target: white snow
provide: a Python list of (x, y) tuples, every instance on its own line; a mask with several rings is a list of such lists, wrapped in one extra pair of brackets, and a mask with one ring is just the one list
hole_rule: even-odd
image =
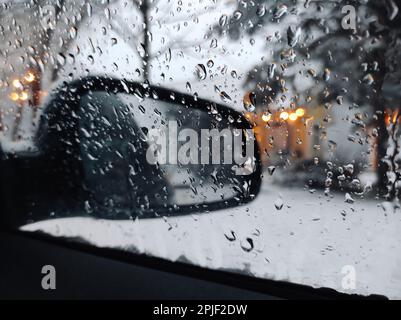
[[(288, 281), (318, 287), (330, 287), (342, 292), (364, 294), (381, 294), (393, 298), (401, 298), (401, 216), (399, 211), (383, 210), (388, 207), (372, 200), (355, 198), (354, 204), (345, 203), (343, 194), (337, 194), (330, 198), (317, 191), (312, 193), (307, 190), (278, 188), (266, 180), (260, 193), (256, 200), (246, 206), (203, 214), (164, 218), (129, 221), (115, 221), (86, 218), (70, 218), (50, 220), (23, 226), (24, 231), (42, 231), (54, 236), (79, 237), (96, 246), (113, 248), (144, 253), (174, 261), (186, 259), (199, 266), (216, 269), (227, 269), (250, 272), (256, 277)], [(353, 266), (356, 272), (356, 290), (342, 289), (343, 266)], [(280, 211), (275, 208), (275, 200), (281, 196), (284, 206)], [(250, 246), (247, 237), (252, 239), (255, 248), (248, 252)]]

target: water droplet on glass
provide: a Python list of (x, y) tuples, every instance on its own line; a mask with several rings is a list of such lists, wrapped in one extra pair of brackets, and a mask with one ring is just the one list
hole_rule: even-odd
[(94, 57), (91, 55), (90, 54), (87, 58), (90, 63), (93, 64), (94, 64)]
[(254, 247), (254, 243), (252, 239), (248, 237), (243, 240), (242, 239), (240, 245), (242, 249), (246, 252), (248, 252), (252, 251)]
[(87, 3), (86, 7), (87, 11), (87, 15), (90, 17), (92, 16), (92, 8), (91, 4)]
[(224, 75), (226, 74), (228, 69), (227, 65), (224, 65), (222, 69), (221, 70), (221, 74)]
[(172, 49), (168, 48), (165, 55), (167, 63), (168, 62), (172, 61), (171, 60), (171, 55), (172, 57), (171, 50)]
[(195, 69), (196, 74), (199, 80), (203, 80), (206, 79), (206, 75), (207, 75), (205, 66), (202, 64), (198, 64)]
[(323, 78), (325, 82), (326, 80), (326, 82), (330, 80), (331, 71), (327, 68), (324, 69), (324, 73)]
[(141, 58), (144, 58), (146, 54), (146, 50), (145, 49), (144, 44), (140, 43), (137, 46), (137, 51)]
[(224, 27), (226, 24), (228, 20), (227, 14), (226, 16), (225, 14), (221, 16), (219, 20), (219, 23), (221, 27)]
[(362, 82), (368, 85), (372, 85), (374, 81), (374, 79), (372, 75), (371, 74), (367, 74), (363, 79)]
[(394, 0), (389, 0), (391, 1), (387, 1), (387, 16), (390, 21), (394, 20), (397, 16), (399, 12), (399, 10), (398, 6)]
[(210, 44), (210, 48), (216, 48), (217, 46), (217, 39), (215, 38), (213, 38)]
[(77, 34), (77, 29), (75, 27), (71, 27), (70, 30), (70, 35), (71, 39), (75, 39), (75, 38)]
[(84, 205), (85, 211), (86, 213), (91, 214), (93, 211), (93, 209), (90, 204), (89, 201), (85, 201)]
[(311, 68), (307, 70), (308, 74), (313, 77), (316, 77), (316, 71), (313, 69)]
[(105, 8), (104, 11), (105, 16), (108, 21), (110, 18), (110, 9), (109, 8)]
[(283, 50), (280, 54), (280, 58), (289, 62), (294, 62), (296, 58), (296, 54), (294, 50), (293, 49), (289, 49), (287, 50)]
[(302, 32), (300, 27), (290, 26), (289, 26), (287, 30), (287, 37), (288, 45), (292, 47), (295, 47), (298, 42)]
[(242, 12), (237, 10), (238, 11), (235, 11), (233, 15), (234, 19), (239, 20), (242, 16)]
[(353, 164), (349, 164), (344, 166), (344, 170), (348, 173), (352, 175), (354, 171), (354, 166)]
[(284, 204), (283, 199), (280, 197), (279, 197), (275, 200), (274, 205), (277, 210), (281, 210), (283, 208)]
[(224, 235), (228, 241), (232, 241), (231, 242), (236, 240), (236, 235), (234, 231), (230, 230), (229, 232), (224, 233)]
[(266, 9), (264, 5), (259, 5), (256, 11), (257, 16), (261, 17), (265, 15), (266, 11)]
[(243, 103), (245, 110), (249, 112), (253, 112), (255, 110), (256, 104), (256, 94), (253, 92), (249, 92), (244, 96)]
[(232, 101), (231, 97), (224, 91), (220, 91), (220, 97), (223, 102), (228, 103)]
[(354, 203), (354, 200), (349, 193), (346, 193), (345, 196), (345, 201), (346, 203), (350, 203), (350, 204)]
[(288, 9), (287, 5), (281, 4), (274, 9), (273, 14), (274, 19), (280, 19), (283, 15), (287, 13)]
[(57, 58), (58, 63), (63, 66), (64, 65), (66, 61), (66, 56), (65, 58), (64, 54), (60, 53), (58, 53)]
[(268, 77), (269, 79), (273, 79), (275, 73), (276, 65), (275, 63), (270, 63), (272, 64), (269, 64), (268, 68), (267, 72), (268, 70)]

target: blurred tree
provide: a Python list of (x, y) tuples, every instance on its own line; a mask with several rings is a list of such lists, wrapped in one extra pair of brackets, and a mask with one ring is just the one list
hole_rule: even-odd
[[(47, 0), (39, 0), (35, 2), (39, 15), (39, 19), (47, 21), (48, 17), (43, 9), (50, 5), (54, 7), (55, 20), (49, 20), (53, 25), (41, 31), (40, 51), (39, 58), (50, 54), (55, 54), (52, 49), (55, 43), (62, 43), (57, 48), (60, 59), (55, 59), (59, 65), (63, 63), (69, 47), (76, 35), (80, 26), (96, 15), (104, 14), (113, 29), (138, 55), (141, 60), (142, 68), (141, 73), (144, 81), (150, 81), (150, 64), (152, 59), (169, 52), (174, 48), (184, 49), (192, 47), (197, 44), (192, 41), (187, 42), (182, 35), (176, 36), (169, 34), (163, 41), (163, 47), (151, 49), (153, 37), (152, 28), (160, 29), (161, 25), (175, 24), (179, 30), (179, 24), (213, 11), (216, 6), (211, 5), (191, 14), (183, 13), (181, 9), (182, 3), (175, 4), (171, 1), (164, 2), (159, 0), (133, 0), (129, 2), (120, 0), (108, 0), (99, 4), (89, 0), (71, 1), (59, 0), (55, 2)], [(57, 77), (57, 65), (50, 76), (53, 82)], [(134, 13), (129, 16), (119, 10), (123, 10)]]
[[(369, 125), (374, 126), (370, 138), (376, 141), (378, 164), (377, 172), (378, 180), (377, 186), (379, 193), (393, 199), (392, 187), (395, 183), (388, 175), (391, 164), (390, 158), (395, 156), (388, 154), (389, 133), (386, 121), (386, 96), (382, 92), (384, 79), (391, 78), (400, 91), (401, 76), (395, 72), (394, 57), (401, 48), (400, 42), (401, 16), (399, 12), (401, 0), (347, 0), (329, 1), (297, 0), (277, 1), (253, 0), (238, 2), (238, 7), (231, 17), (220, 19), (220, 24), (215, 27), (215, 32), (227, 35), (235, 41), (245, 34), (252, 36), (268, 32), (266, 48), (268, 53), (262, 63), (253, 67), (247, 78), (247, 85), (253, 86), (258, 93), (259, 103), (265, 105), (274, 102), (278, 95), (288, 92), (288, 85), (294, 94), (291, 100), (295, 104), (305, 95), (306, 102), (313, 97), (316, 103), (329, 109), (334, 105), (342, 105), (349, 104), (349, 108), (355, 109), (357, 115), (351, 121), (355, 126), (369, 135), (366, 129)], [(366, 115), (361, 117), (360, 109), (366, 106), (370, 107), (374, 122), (368, 124)], [(306, 82), (311, 79), (313, 85), (306, 91), (297, 87), (297, 82)], [(356, 13), (354, 22), (350, 9), (349, 5)], [(397, 104), (390, 107), (400, 108), (400, 98)], [(348, 29), (355, 22), (356, 29)], [(365, 142), (359, 138), (360, 144)]]
[[(75, 1), (59, 0), (19, 0), (12, 3), (4, 0), (0, 0), (0, 5), (4, 7), (0, 14), (4, 20), (4, 25), (10, 25), (3, 34), (4, 27), (0, 24), (0, 35), (5, 41), (5, 48), (0, 47), (0, 51), (7, 59), (12, 78), (21, 77), (28, 69), (34, 76), (34, 80), (30, 82), (29, 89), (31, 96), (29, 103), (32, 108), (26, 109), (21, 102), (16, 112), (15, 120), (13, 124), (12, 135), (14, 140), (18, 139), (22, 118), (36, 117), (37, 107), (41, 104), (42, 91), (47, 91), (58, 80), (60, 75), (66, 70), (65, 65), (74, 65), (76, 57), (82, 51), (78, 46), (70, 48), (75, 43), (79, 32), (96, 20), (99, 25), (104, 23), (103, 30), (110, 29), (115, 33), (138, 54), (138, 60), (141, 64), (136, 73), (142, 76), (143, 81), (150, 81), (150, 73), (151, 61), (163, 56), (168, 63), (171, 58), (172, 50), (176, 49), (182, 51), (188, 48), (193, 48), (197, 43), (193, 41), (186, 41), (185, 36), (191, 37), (189, 27), (187, 34), (174, 35), (169, 32), (160, 39), (159, 34), (152, 34), (152, 28), (160, 30), (161, 26), (171, 25), (173, 30), (180, 30), (183, 23), (213, 11), (215, 4), (199, 7), (191, 11), (191, 4), (183, 11), (185, 4), (180, 2), (153, 0), (106, 0), (102, 1), (80, 0)], [(95, 45), (91, 38), (87, 38), (93, 53), (104, 50)], [(94, 57), (89, 55), (87, 59), (93, 63)], [(161, 43), (154, 44), (155, 36)], [(0, 131), (4, 127), (0, 119)], [(4, 75), (6, 79), (11, 75)]]

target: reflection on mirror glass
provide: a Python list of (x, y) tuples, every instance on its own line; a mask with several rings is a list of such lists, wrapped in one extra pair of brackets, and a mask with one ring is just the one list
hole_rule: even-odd
[(401, 4), (400, 0), (328, 1), (284, 0), (225, 1), (205, 0), (169, 1), (144, 0), (138, 1), (21, 1), (0, 1), (0, 207), (0, 223), (29, 232), (39, 232), (104, 247), (194, 264), (209, 269), (220, 269), (243, 273), (251, 277), (279, 280), (316, 287), (328, 287), (347, 294), (378, 294), (401, 299), (401, 192), (401, 140), (399, 127), (401, 122)]
[[(111, 209), (110, 217), (117, 218), (117, 211), (126, 212), (126, 218), (135, 215), (145, 215), (150, 212), (158, 214), (173, 212), (174, 208), (183, 208), (195, 205), (199, 211), (204, 204), (233, 200), (239, 205), (244, 197), (249, 196), (250, 182), (243, 178), (252, 173), (254, 158), (254, 142), (252, 131), (246, 136), (247, 131), (236, 128), (228, 121), (223, 121), (220, 116), (212, 113), (211, 108), (205, 110), (190, 108), (185, 105), (149, 98), (139, 101), (135, 95), (123, 94), (111, 94), (104, 92), (95, 92), (82, 97), (80, 101), (80, 133), (79, 138), (86, 185), (90, 192), (90, 199), (87, 204), (103, 216)], [(240, 169), (246, 168), (248, 162), (249, 172), (240, 173)]]

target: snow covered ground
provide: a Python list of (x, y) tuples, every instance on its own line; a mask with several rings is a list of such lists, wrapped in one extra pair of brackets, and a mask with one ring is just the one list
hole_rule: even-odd
[[(322, 191), (311, 192), (302, 188), (288, 189), (271, 184), (270, 177), (264, 181), (261, 192), (257, 198), (247, 206), (198, 215), (130, 221), (113, 221), (84, 218), (70, 218), (50, 220), (23, 226), (23, 231), (41, 231), (55, 236), (72, 237), (79, 237), (94, 245), (144, 253), (174, 261), (189, 261), (197, 265), (215, 269), (228, 269), (251, 273), (257, 277), (288, 281), (318, 287), (330, 287), (342, 292), (364, 294), (382, 294), (392, 298), (401, 298), (401, 216), (399, 211), (389, 210), (387, 205), (376, 201), (356, 198), (354, 204), (346, 203), (344, 194), (335, 194), (331, 197), (325, 196)], [(343, 286), (347, 272), (351, 266), (355, 271), (355, 290)]]

